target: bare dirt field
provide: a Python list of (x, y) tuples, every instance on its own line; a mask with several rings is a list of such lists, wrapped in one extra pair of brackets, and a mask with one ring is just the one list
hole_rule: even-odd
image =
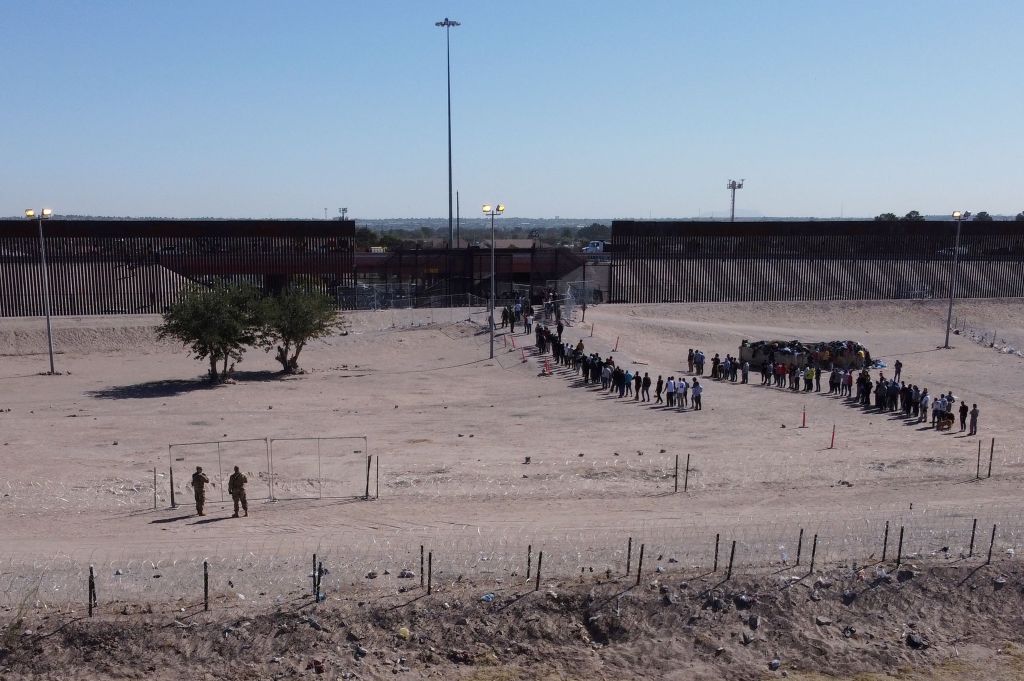
[[(82, 678), (178, 678), (174, 666), (188, 662), (210, 678), (281, 678), (322, 673), (324, 679), (443, 675), (461, 678), (748, 678), (905, 672), (905, 678), (1020, 678), (1021, 574), (1015, 557), (1024, 548), (1021, 359), (1015, 339), (1024, 339), (1024, 302), (960, 301), (957, 309), (975, 328), (999, 330), (997, 348), (954, 334), (951, 350), (942, 350), (945, 305), (931, 301), (602, 306), (565, 331), (566, 338), (652, 376), (684, 375), (687, 348), (734, 354), (742, 339), (858, 340), (889, 366), (902, 359), (904, 380), (980, 406), (980, 436), (934, 430), (896, 415), (865, 410), (833, 395), (764, 388), (753, 371), (750, 386), (706, 379), (703, 411), (677, 411), (606, 395), (559, 366), (547, 377), (525, 334), (498, 334), (495, 360), (488, 359), (487, 337), (457, 309), (430, 315), (354, 312), (350, 333), (311, 344), (302, 355), (303, 376), (280, 377), (270, 356), (250, 351), (232, 384), (210, 387), (202, 381), (203, 366), (175, 345), (154, 340), (155, 317), (56, 319), (57, 376), (38, 375), (48, 368), (43, 324), (37, 319), (0, 320), (0, 624), (6, 627), (0, 664), (17, 676), (63, 678), (59, 664), (74, 665)], [(222, 482), (234, 464), (249, 475), (250, 516), (233, 520)], [(206, 518), (194, 516), (187, 479), (196, 464), (213, 474)], [(309, 600), (312, 553), (325, 562), (324, 604)], [(83, 621), (87, 567), (95, 566), (98, 617)], [(434, 594), (420, 590), (420, 545), (433, 554)], [(833, 585), (817, 588), (807, 568), (812, 548)], [(915, 567), (900, 580), (894, 563), (900, 526), (906, 530), (900, 555)], [(211, 613), (201, 613), (203, 560), (210, 566)], [(545, 551), (539, 594), (525, 576)], [(647, 551), (640, 585), (631, 589), (641, 543)], [(720, 583), (735, 540), (735, 577)], [(908, 646), (907, 635), (925, 630), (926, 648)], [(170, 466), (174, 465), (177, 507), (170, 508)], [(756, 605), (735, 598), (749, 591)]]

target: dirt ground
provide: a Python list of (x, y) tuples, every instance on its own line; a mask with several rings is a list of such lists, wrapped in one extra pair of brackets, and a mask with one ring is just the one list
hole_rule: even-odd
[[(626, 535), (678, 554), (680, 568), (706, 567), (714, 534), (739, 538), (748, 566), (792, 565), (795, 536), (779, 558), (776, 535), (821, 525), (823, 563), (867, 563), (875, 551), (861, 545), (861, 534), (877, 535), (884, 520), (908, 517), (908, 553), (923, 562), (945, 547), (956, 561), (974, 518), (981, 518), (978, 545), (987, 550), (989, 524), (1000, 524), (996, 570), (1015, 575), (1003, 593), (1019, 606), (1019, 579), (1013, 556), (1024, 548), (1020, 504), (1023, 358), (954, 334), (951, 350), (942, 350), (945, 305), (934, 301), (696, 304), (595, 307), (565, 333), (569, 339), (654, 377), (685, 374), (686, 349), (733, 354), (743, 338), (857, 339), (891, 367), (900, 358), (905, 379), (980, 406), (980, 438), (935, 431), (886, 414), (867, 413), (831, 396), (762, 388), (757, 373), (749, 386), (705, 380), (704, 411), (672, 411), (599, 394), (565, 371), (538, 377), (541, 361), (519, 349), (530, 339), (499, 333), (495, 360), (488, 359), (487, 337), (468, 324), (440, 323), (414, 329), (390, 328), (388, 313), (354, 312), (350, 333), (314, 343), (303, 352), (304, 375), (281, 378), (269, 355), (248, 352), (234, 383), (210, 388), (200, 379), (204, 367), (175, 345), (154, 340), (155, 317), (56, 319), (57, 376), (46, 376), (45, 336), (39, 319), (0, 320), (0, 543), (7, 615), (16, 613), (22, 573), (145, 560), (164, 566), (211, 557), (292, 557), (318, 550), (352, 560), (335, 593), (364, 593), (356, 582), (368, 566), (415, 564), (418, 544), (444, 545), (445, 588), (456, 589), (455, 574), (480, 583), (484, 574), (472, 557), (497, 544), (520, 556), (523, 544), (548, 546), (552, 578), (565, 579), (579, 565), (618, 570)], [(583, 678), (582, 669), (599, 678), (670, 678), (670, 659), (697, 660), (700, 637), (675, 620), (659, 622), (655, 605), (637, 603), (650, 631), (571, 655), (556, 635), (543, 652), (504, 654), (488, 669), (457, 667), (464, 678)], [(812, 662), (783, 669), (796, 679), (811, 672), (847, 675), (929, 666), (937, 677), (1019, 678), (1020, 655), (1004, 645), (1021, 637), (976, 591), (972, 626), (991, 635), (951, 654), (934, 648), (898, 659), (865, 652), (843, 668), (831, 668), (828, 651), (812, 655), (811, 631), (794, 620), (792, 636), (777, 642), (784, 661), (796, 650)], [(216, 488), (205, 521), (190, 515), (185, 481), (176, 477), (179, 508), (169, 509), (169, 443), (219, 442), (229, 467), (236, 458), (250, 474), (250, 517), (233, 521)], [(289, 444), (284, 438), (367, 436), (367, 445), (328, 443), (334, 498), (269, 502), (260, 443), (228, 444), (231, 440), (278, 438), (274, 459), (291, 477), (277, 496), (318, 497), (308, 445)], [(1013, 343), (1024, 337), (1024, 303), (1017, 300), (958, 301), (957, 314)], [(762, 649), (756, 663), (712, 656), (707, 678), (769, 675)], [(379, 500), (360, 502), (366, 453), (379, 457)], [(126, 674), (131, 665), (94, 653), (85, 666), (97, 676)], [(687, 493), (672, 494), (674, 456), (693, 460)], [(174, 474), (186, 477), (194, 462), (212, 466), (210, 447), (191, 450)], [(948, 640), (966, 624), (948, 611), (933, 633)], [(255, 599), (251, 615), (270, 631), (274, 605)], [(159, 612), (174, 600), (172, 590), (145, 591), (139, 600), (160, 599)], [(993, 477), (975, 481), (979, 439), (985, 472), (992, 451)], [(523, 655), (547, 660), (565, 654), (563, 665), (531, 665)], [(169, 621), (157, 612), (142, 630), (154, 632)], [(583, 611), (570, 609), (552, 620), (566, 626)], [(433, 672), (459, 665), (442, 652)], [(181, 649), (167, 648), (164, 662), (186, 659)], [(367, 592), (373, 605), (395, 582)], [(70, 610), (49, 592), (55, 617)], [(609, 661), (616, 649), (640, 667)], [(125, 616), (106, 622), (119, 637)], [(157, 510), (153, 510), (153, 468), (157, 469)], [(290, 676), (267, 666), (258, 676)], [(203, 630), (229, 626), (215, 617)], [(595, 658), (608, 668), (576, 665)], [(211, 678), (230, 677), (203, 664)], [(507, 580), (498, 598), (513, 593)], [(63, 679), (55, 668), (36, 670)], [(914, 614), (910, 600), (900, 617)]]

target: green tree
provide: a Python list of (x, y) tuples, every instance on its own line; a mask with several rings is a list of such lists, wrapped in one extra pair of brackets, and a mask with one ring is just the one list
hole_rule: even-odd
[(974, 221), (987, 222), (991, 222), (994, 220), (989, 213), (985, 211), (979, 211), (974, 217)]
[(1015, 217), (1015, 221), (1022, 222), (1024, 222), (1024, 211), (1019, 212)]
[(901, 220), (903, 221), (912, 222), (924, 221), (926, 219), (916, 210), (912, 210), (905, 215)]
[(223, 381), (229, 377), (235, 365), (241, 361), (246, 348), (257, 342), (259, 327), (259, 303), (257, 291), (248, 285), (220, 282), (208, 288), (196, 286), (186, 291), (180, 300), (169, 308), (163, 315), (163, 322), (156, 330), (160, 339), (174, 339), (184, 344), (197, 359), (209, 361), (209, 379), (214, 382)]
[(608, 240), (611, 236), (611, 227), (600, 223), (592, 223), (588, 226), (580, 229), (577, 234), (578, 238), (584, 241), (597, 240)]
[(898, 218), (895, 214), (890, 212), (881, 214), (875, 217), (875, 221), (894, 222), (898, 220)]
[(268, 352), (274, 351), (274, 358), (281, 364), (283, 373), (299, 373), (298, 358), (305, 345), (311, 340), (326, 336), (344, 327), (344, 321), (334, 301), (329, 295), (291, 285), (278, 295), (264, 299), (261, 305), (261, 327), (258, 344)]

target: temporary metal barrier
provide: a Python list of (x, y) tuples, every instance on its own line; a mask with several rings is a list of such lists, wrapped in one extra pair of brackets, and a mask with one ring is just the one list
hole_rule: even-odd
[(296, 499), (353, 498), (379, 498), (379, 458), (369, 453), (367, 436), (333, 436), (319, 437), (269, 438), (269, 447), (272, 475), (272, 496), (273, 500)]

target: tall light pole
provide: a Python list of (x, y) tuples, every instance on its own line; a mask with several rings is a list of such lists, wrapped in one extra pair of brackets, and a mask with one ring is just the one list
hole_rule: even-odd
[(34, 209), (27, 209), (24, 213), (27, 219), (35, 219), (38, 225), (43, 286), (47, 337), (50, 369), (49, 374), (54, 376), (55, 372), (51, 324), (51, 308), (45, 247), (43, 229), (43, 220), (51, 217), (53, 213), (52, 209), (44, 208), (37, 213)]
[(948, 287), (949, 297), (944, 349), (950, 349), (949, 341), (952, 316), (954, 294), (954, 290), (958, 281), (958, 268), (960, 248), (961, 225), (962, 221), (970, 217), (970, 212), (953, 211), (952, 216), (956, 223), (956, 233), (955, 244), (953, 252), (953, 258), (949, 275)]
[(495, 318), (494, 312), (496, 295), (495, 290), (496, 271), (495, 268), (495, 227), (494, 218), (504, 212), (505, 206), (500, 203), (493, 207), (489, 204), (483, 204), (482, 209), (484, 214), (490, 217), (491, 227), (491, 242), (490, 246), (491, 258), (491, 285), (489, 309), (490, 343), (490, 358), (494, 359), (494, 340)]
[(731, 201), (730, 222), (734, 222), (735, 216), (735, 202), (736, 190), (743, 188), (745, 179), (741, 179), (740, 181), (731, 180), (727, 183), (727, 187), (731, 192)]
[(460, 23), (446, 17), (443, 21), (436, 22), (434, 26), (446, 28), (446, 59), (447, 81), (447, 117), (448, 139), (448, 192), (449, 214), (449, 248), (451, 248), (454, 236), (453, 215), (453, 201), (452, 196), (453, 192), (452, 173), (451, 110), (451, 88), (450, 65), (450, 28), (460, 26)]

